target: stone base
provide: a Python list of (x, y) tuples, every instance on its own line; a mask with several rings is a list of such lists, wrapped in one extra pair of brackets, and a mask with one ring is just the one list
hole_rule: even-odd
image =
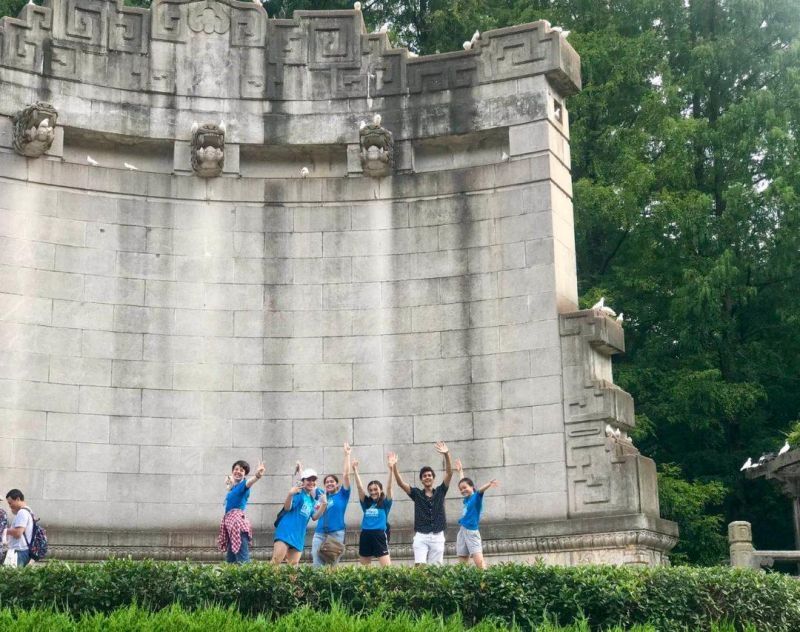
[[(669, 563), (667, 555), (677, 542), (677, 524), (668, 521), (637, 514), (611, 517), (530, 523), (489, 524), (482, 526), (485, 558), (491, 563), (508, 562), (534, 563), (539, 562), (558, 565), (603, 564), (653, 566)], [(50, 559), (98, 561), (113, 557), (130, 557), (134, 559), (189, 560), (205, 562), (220, 562), (224, 557), (216, 548), (216, 532), (182, 532), (92, 531), (61, 533), (53, 528), (50, 538)], [(413, 533), (406, 529), (392, 529), (391, 555), (394, 563), (404, 565), (413, 563), (411, 544)], [(272, 552), (272, 532), (256, 532), (252, 555), (255, 560), (268, 560)], [(344, 562), (354, 562), (357, 558), (358, 529), (348, 529)], [(455, 544), (456, 529), (449, 529), (447, 536), (446, 559), (448, 563), (456, 563)], [(310, 559), (310, 530), (303, 561)]]

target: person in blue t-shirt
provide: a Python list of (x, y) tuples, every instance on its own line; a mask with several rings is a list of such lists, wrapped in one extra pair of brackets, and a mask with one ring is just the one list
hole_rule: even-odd
[(344, 465), (341, 486), (337, 475), (329, 474), (325, 476), (323, 482), (327, 499), (327, 508), (321, 519), (317, 523), (312, 542), (312, 558), (314, 567), (320, 567), (326, 563), (334, 565), (338, 562), (344, 550), (333, 560), (323, 560), (320, 554), (320, 547), (327, 538), (331, 538), (343, 544), (345, 537), (345, 515), (350, 497), (351, 446), (345, 442), (344, 447)]
[(283, 506), (286, 512), (280, 519), (275, 532), (272, 560), (273, 564), (279, 565), (285, 560), (291, 565), (298, 565), (304, 548), (306, 530), (309, 520), (317, 520), (325, 512), (327, 505), (327, 500), (324, 493), (316, 487), (317, 479), (317, 473), (311, 468), (302, 471), (300, 486), (296, 485), (291, 488), (286, 498)]
[(353, 471), (355, 476), (361, 507), (364, 512), (359, 544), (359, 560), (362, 565), (369, 565), (375, 557), (381, 566), (389, 566), (391, 562), (388, 545), (388, 517), (392, 504), (392, 482), (393, 468), (397, 462), (397, 456), (393, 453), (388, 453), (389, 476), (384, 494), (382, 483), (374, 479), (368, 483), (366, 494), (358, 470), (358, 461), (353, 461)]
[(460, 527), (457, 535), (456, 550), (460, 563), (468, 563), (471, 556), (477, 568), (487, 568), (482, 552), (482, 543), (479, 528), (479, 523), (483, 508), (483, 495), (491, 487), (498, 487), (498, 480), (492, 479), (477, 490), (472, 479), (465, 477), (460, 459), (456, 459), (455, 466), (459, 474), (459, 481), (458, 486), (463, 498), (463, 510), (459, 523)]
[(251, 468), (246, 461), (238, 460), (232, 466), (231, 474), (226, 477), (226, 486), (228, 490), (225, 499), (225, 512), (220, 527), (218, 542), (221, 548), (226, 551), (226, 561), (230, 563), (245, 563), (250, 561), (250, 545), (252, 541), (252, 527), (244, 514), (250, 495), (250, 489), (254, 483), (262, 478), (265, 472), (265, 467), (263, 463), (258, 464), (254, 477), (246, 478)]

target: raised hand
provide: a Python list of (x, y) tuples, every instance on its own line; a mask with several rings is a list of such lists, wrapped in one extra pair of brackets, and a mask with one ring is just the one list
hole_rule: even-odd
[(392, 452), (389, 452), (387, 456), (387, 461), (389, 468), (394, 468), (396, 465), (398, 460), (397, 457), (396, 453)]
[(351, 445), (350, 447), (349, 443), (345, 442), (343, 447), (345, 455), (350, 455), (351, 453)]
[(445, 442), (439, 441), (434, 444), (436, 451), (442, 454), (446, 454), (450, 451)]
[(359, 465), (359, 461), (357, 460), (353, 460), (351, 464), (353, 471), (358, 471)]
[(462, 463), (459, 457), (454, 462), (454, 466), (459, 472), (463, 471)]
[(302, 489), (301, 487), (297, 486), (293, 486), (290, 490), (290, 495), (295, 495), (299, 493)]
[(263, 462), (259, 462), (259, 463), (256, 469), (255, 476), (260, 479), (265, 473), (266, 467), (265, 469), (265, 465)]
[(299, 474), (302, 470), (302, 465), (301, 461), (297, 460), (295, 466), (294, 475), (295, 475)]
[(499, 487), (500, 484), (498, 480), (496, 479), (491, 479), (488, 483), (488, 487), (492, 487), (494, 488)]
[(226, 476), (225, 481), (225, 485), (229, 487), (233, 485), (234, 482), (232, 477), (230, 474)]

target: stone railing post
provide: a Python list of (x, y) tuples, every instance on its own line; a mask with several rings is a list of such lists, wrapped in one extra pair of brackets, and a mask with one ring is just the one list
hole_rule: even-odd
[(730, 551), (730, 564), (734, 567), (745, 567), (749, 568), (753, 567), (754, 549), (752, 542), (752, 534), (751, 523), (744, 521), (734, 521), (729, 524), (728, 529), (728, 536)]

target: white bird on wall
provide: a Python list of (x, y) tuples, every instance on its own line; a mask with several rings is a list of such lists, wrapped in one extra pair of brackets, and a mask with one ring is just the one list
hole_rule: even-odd
[(609, 424), (606, 424), (605, 428), (605, 432), (606, 436), (610, 438), (614, 436), (614, 431), (613, 427)]
[(749, 457), (748, 458), (745, 463), (744, 463), (740, 469), (740, 471), (743, 471), (752, 467), (753, 467), (752, 459), (753, 458)]
[(131, 171), (138, 171), (138, 168), (135, 166), (126, 162), (123, 163), (123, 164), (125, 168)]
[(86, 160), (89, 165), (94, 166), (98, 166), (98, 161), (94, 160), (91, 156), (87, 155)]
[(464, 41), (462, 46), (464, 50), (470, 50), (472, 47), (472, 43), (469, 41)]
[(361, 2), (355, 2), (353, 6), (355, 11), (361, 11), (361, 6), (362, 8)]
[(387, 33), (389, 29), (391, 23), (387, 22), (380, 27), (379, 32), (382, 33)]
[(619, 439), (621, 436), (621, 431), (618, 427), (614, 430), (614, 434), (615, 438)]
[(473, 35), (470, 41), (471, 46), (474, 46), (477, 42), (480, 37), (480, 31), (476, 30)]
[(505, 162), (509, 160), (510, 158), (508, 154), (504, 151), (503, 151), (501, 155), (501, 161)]
[(622, 324), (624, 319), (624, 313), (622, 312), (620, 312), (616, 319), (616, 322)]
[(194, 121), (192, 125), (191, 130), (192, 135), (194, 135), (199, 129), (199, 125), (197, 121)]
[(359, 121), (359, 129), (364, 129), (362, 128), (366, 127), (366, 123), (364, 120), (360, 120), (362, 121)]
[(778, 454), (779, 456), (783, 454), (784, 454), (790, 450), (790, 446), (788, 440), (787, 440), (783, 446), (779, 451)]
[(304, 166), (304, 167), (301, 168), (300, 173), (300, 174), (302, 178), (306, 178), (309, 174), (310, 172), (308, 168)]
[(570, 35), (571, 31), (567, 30), (564, 30), (562, 27), (558, 26), (554, 26), (550, 28), (552, 29), (550, 30), (560, 33), (566, 38)]
[(223, 134), (226, 133), (226, 126), (223, 120), (221, 120), (218, 126), (219, 128), (223, 133)]
[(605, 315), (613, 317), (616, 316), (616, 312), (604, 304), (605, 298), (601, 297), (599, 301), (593, 305), (591, 309), (596, 312), (600, 312)]

